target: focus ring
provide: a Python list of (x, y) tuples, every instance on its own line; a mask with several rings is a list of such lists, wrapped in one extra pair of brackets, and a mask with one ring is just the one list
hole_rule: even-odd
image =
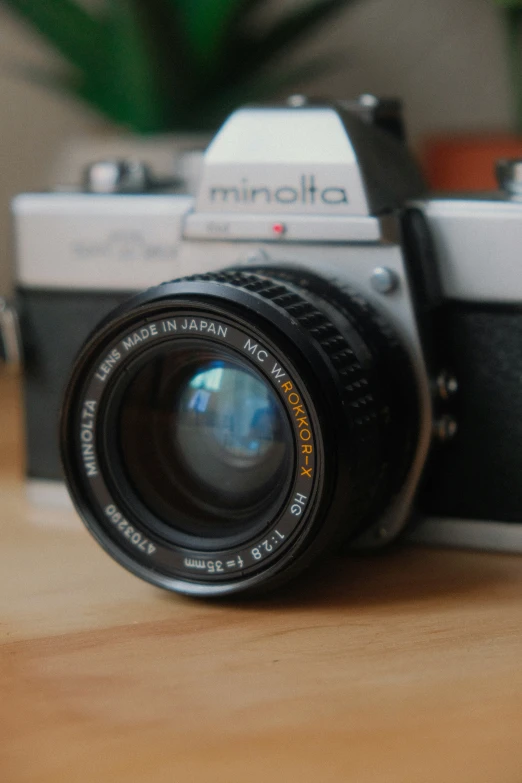
[[(352, 525), (360, 528), (379, 515), (403, 482), (410, 465), (416, 441), (417, 421), (417, 403), (411, 365), (408, 357), (391, 329), (357, 292), (332, 284), (310, 273), (287, 268), (258, 267), (253, 270), (234, 269), (191, 277), (195, 281), (216, 282), (244, 290), (261, 297), (280, 309), (316, 343), (332, 367), (342, 405), (341, 412), (334, 425), (340, 449), (342, 440), (349, 443), (350, 458), (344, 463), (345, 483), (350, 485), (349, 495), (344, 499), (345, 509), (349, 506)], [(345, 536), (341, 525), (338, 540)]]
[[(388, 465), (383, 462), (382, 428), (370, 381), (372, 358), (368, 352), (369, 366), (365, 368), (346, 338), (322, 307), (328, 310), (330, 304), (301, 286), (302, 280), (296, 275), (294, 280), (278, 279), (276, 269), (263, 269), (256, 273), (233, 270), (190, 277), (192, 281), (217, 282), (256, 294), (284, 311), (288, 317), (316, 343), (331, 365), (337, 384), (341, 405), (335, 436), (340, 441), (349, 441), (351, 457), (344, 465), (343, 481), (346, 493), (344, 501), (341, 505), (350, 509), (350, 529), (359, 529), (374, 509), (382, 507), (388, 487)], [(337, 538), (342, 539), (346, 537), (345, 529), (341, 525)], [(343, 323), (348, 330), (351, 324), (343, 317)], [(357, 330), (359, 342), (362, 337)]]
[(376, 419), (376, 409), (366, 373), (355, 353), (338, 329), (327, 316), (285, 281), (272, 277), (272, 269), (263, 275), (232, 270), (223, 272), (192, 276), (185, 280), (227, 284), (260, 296), (286, 312), (300, 328), (306, 331), (320, 347), (333, 366), (341, 382), (343, 402), (346, 412), (350, 411), (350, 420), (355, 427), (363, 429)]

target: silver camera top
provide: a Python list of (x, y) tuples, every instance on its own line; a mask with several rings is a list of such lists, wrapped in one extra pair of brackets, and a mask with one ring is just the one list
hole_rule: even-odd
[(205, 156), (202, 177), (193, 213), (187, 217), (185, 235), (191, 239), (219, 238), (276, 240), (284, 236), (285, 241), (376, 241), (381, 232), (376, 217), (388, 213), (409, 199), (424, 193), (423, 181), (401, 136), (400, 111), (397, 102), (378, 102), (370, 108), (366, 100), (327, 105), (306, 102), (275, 107), (247, 107), (233, 113), (211, 143)]
[[(425, 214), (430, 225), (444, 292), (448, 297), (522, 301), (522, 277), (518, 273), (518, 255), (522, 240), (522, 204), (516, 193), (516, 166), (504, 165), (499, 174), (507, 193), (481, 197), (427, 198), (417, 166), (405, 142), (399, 103), (364, 94), (357, 100), (325, 105), (292, 98), (286, 106), (242, 108), (231, 115), (206, 150), (197, 197), (160, 189), (141, 166), (127, 162), (93, 165), (90, 170), (89, 192), (21, 194), (13, 200), (17, 249), (17, 283), (31, 287), (137, 290), (176, 275), (191, 273), (197, 255), (225, 257), (210, 262), (214, 268), (247, 256), (254, 242), (262, 249), (266, 244), (335, 245), (401, 242), (394, 215), (404, 204), (413, 203)], [(208, 240), (218, 240), (215, 251), (210, 251)], [(228, 253), (222, 242), (232, 243)]]
[(196, 213), (242, 213), (320, 216), (365, 217), (378, 215), (400, 205), (408, 198), (420, 195), (425, 188), (404, 143), (398, 138), (375, 124), (365, 123), (351, 110), (335, 104), (329, 106), (306, 104), (300, 107), (246, 108), (236, 111), (227, 121), (211, 143), (206, 153), (202, 179), (195, 207)]
[(84, 177), (84, 191), (21, 194), (13, 200), (17, 249), (17, 280), (20, 285), (34, 287), (136, 290), (190, 270), (192, 252), (186, 260), (182, 239), (294, 243), (374, 242), (382, 240), (384, 230), (379, 218), (411, 197), (422, 194), (422, 182), (401, 136), (400, 112), (397, 102), (363, 99), (330, 106), (302, 102), (297, 106), (240, 109), (226, 121), (205, 154), (197, 198), (161, 188), (141, 165), (127, 161), (94, 162)]

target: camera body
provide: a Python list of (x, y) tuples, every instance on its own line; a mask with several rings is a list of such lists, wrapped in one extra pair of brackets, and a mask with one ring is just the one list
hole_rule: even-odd
[[(273, 269), (284, 280), (310, 275), (351, 294), (355, 308), (367, 304), (394, 332), (410, 362), (416, 398), (416, 435), (406, 471), (378, 514), (351, 537), (352, 546), (381, 546), (395, 538), (413, 518), (412, 537), (423, 541), (522, 551), (522, 492), (518, 478), (522, 463), (522, 275), (519, 268), (519, 249), (522, 236), (522, 203), (513, 192), (485, 197), (430, 198), (406, 145), (398, 103), (362, 96), (359, 100), (326, 106), (299, 100), (284, 106), (241, 109), (230, 117), (207, 150), (197, 197), (166, 192), (54, 193), (19, 195), (14, 201), (17, 250), (17, 294), (24, 354), (28, 486), (36, 499), (60, 494), (62, 474), (56, 432), (62, 395), (75, 353), (100, 320), (134, 293), (167, 280), (234, 269), (246, 274)], [(261, 341), (248, 338), (247, 359), (264, 372), (268, 354)], [(202, 338), (216, 323), (200, 317), (177, 324)], [(209, 576), (219, 559), (202, 557), (199, 568)], [(145, 324), (132, 339), (145, 345), (153, 335)], [(113, 366), (109, 353), (97, 372), (109, 376)], [(303, 492), (290, 499), (298, 509)]]

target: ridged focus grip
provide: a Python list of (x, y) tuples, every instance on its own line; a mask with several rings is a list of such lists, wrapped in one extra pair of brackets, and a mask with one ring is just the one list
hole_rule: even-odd
[[(417, 413), (416, 386), (409, 360), (392, 331), (360, 296), (351, 291), (340, 289), (314, 276), (285, 269), (257, 268), (254, 272), (236, 269), (185, 278), (190, 281), (215, 282), (243, 290), (260, 297), (285, 314), (320, 351), (330, 366), (340, 398), (343, 422), (337, 417), (329, 423), (343, 432), (343, 437), (349, 441), (350, 457), (345, 463), (348, 474), (339, 478), (350, 486), (349, 504), (350, 532), (356, 532), (380, 512), (401, 484), (411, 462), (417, 430)], [(325, 407), (329, 407), (330, 401), (324, 400)]]
[(233, 270), (232, 271), (206, 275), (202, 279), (225, 283), (259, 295), (287, 313), (320, 347), (335, 368), (342, 382), (345, 403), (360, 411), (361, 423), (371, 417), (374, 400), (368, 388), (368, 381), (362, 366), (354, 351), (340, 331), (319, 308), (320, 304), (317, 299), (311, 301), (306, 298), (310, 296), (310, 292), (305, 289), (298, 291), (291, 282), (277, 277), (277, 273), (267, 270), (266, 276)]

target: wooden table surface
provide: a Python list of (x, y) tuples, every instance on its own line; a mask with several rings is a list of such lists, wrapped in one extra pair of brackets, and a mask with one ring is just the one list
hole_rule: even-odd
[(20, 476), (19, 413), (17, 380), (0, 380), (0, 782), (5, 783), (200, 783), (259, 783), (267, 781), (383, 783), (521, 783), (522, 774), (522, 558), (413, 548), (397, 549), (381, 556), (331, 559), (292, 587), (267, 601), (205, 603), (174, 596), (148, 586), (113, 563), (91, 539), (71, 513), (30, 509), (24, 499)]

